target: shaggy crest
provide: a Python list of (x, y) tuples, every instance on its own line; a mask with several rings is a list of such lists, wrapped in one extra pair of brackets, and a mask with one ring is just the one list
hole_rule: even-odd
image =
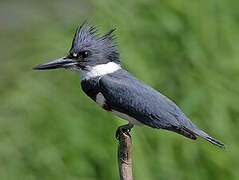
[(108, 59), (112, 61), (119, 61), (119, 53), (116, 48), (117, 45), (114, 41), (116, 38), (114, 34), (112, 34), (115, 29), (112, 29), (107, 32), (101, 36), (97, 33), (98, 31), (95, 26), (90, 26), (88, 22), (86, 20), (82, 25), (77, 28), (72, 44), (72, 46), (70, 50), (70, 54), (71, 53), (77, 52), (85, 50), (89, 50)]

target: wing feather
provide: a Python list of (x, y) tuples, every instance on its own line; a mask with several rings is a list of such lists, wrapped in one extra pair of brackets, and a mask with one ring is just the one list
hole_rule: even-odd
[(145, 84), (134, 77), (128, 72), (122, 69), (114, 73), (103, 76), (99, 81), (100, 92), (102, 93), (105, 98), (107, 102), (113, 109), (130, 116), (134, 118), (144, 124), (154, 128), (160, 128), (169, 130), (180, 134), (191, 139), (196, 140), (195, 134), (202, 137), (211, 143), (220, 147), (225, 147), (223, 143), (213, 138), (193, 124), (180, 109), (178, 106), (169, 99), (157, 91), (150, 87)]
[(124, 70), (121, 70), (117, 73), (113, 73), (102, 77), (99, 81), (100, 91), (104, 96), (107, 102), (113, 109), (126, 114), (133, 117), (142, 123), (151, 127), (156, 128), (162, 128), (177, 127), (182, 126), (176, 117), (180, 117), (184, 115), (181, 111), (173, 102), (163, 95), (152, 88), (143, 83)]

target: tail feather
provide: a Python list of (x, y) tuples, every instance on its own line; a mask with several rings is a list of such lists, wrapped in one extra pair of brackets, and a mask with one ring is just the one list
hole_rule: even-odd
[(213, 138), (203, 131), (201, 130), (197, 130), (199, 131), (194, 133), (199, 136), (200, 136), (205, 139), (209, 142), (221, 148), (226, 148), (226, 146), (221, 142), (214, 138)]
[(221, 142), (214, 138), (210, 136), (206, 133), (198, 128), (194, 125), (195, 126), (191, 129), (193, 130), (187, 130), (189, 131), (196, 135), (197, 135), (203, 138), (212, 144), (217, 146), (221, 148), (225, 148), (225, 145)]
[(195, 140), (198, 138), (195, 135), (199, 136), (203, 138), (214, 145), (215, 145), (221, 148), (225, 148), (225, 145), (221, 142), (213, 138), (203, 131), (199, 129), (195, 126), (192, 128), (194, 130), (189, 130), (188, 128), (182, 127), (178, 128), (180, 127), (169, 127), (164, 129), (166, 129), (177, 133), (193, 140)]
[(182, 128), (185, 129), (189, 132), (190, 132), (195, 135), (199, 136), (203, 138), (212, 144), (217, 146), (221, 148), (225, 148), (225, 145), (221, 142), (214, 138), (208, 135), (208, 134), (201, 130), (194, 124), (190, 121), (187, 121), (188, 123), (185, 128), (185, 126)]

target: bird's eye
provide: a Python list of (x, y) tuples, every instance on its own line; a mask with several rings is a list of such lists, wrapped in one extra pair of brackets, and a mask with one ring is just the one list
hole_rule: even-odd
[(89, 56), (90, 55), (90, 51), (82, 51), (78, 53), (71, 53), (67, 56), (70, 58), (75, 59), (83, 58), (83, 59)]
[(90, 52), (88, 51), (83, 51), (81, 52), (80, 52), (78, 56), (82, 56), (82, 58), (85, 58), (89, 56)]

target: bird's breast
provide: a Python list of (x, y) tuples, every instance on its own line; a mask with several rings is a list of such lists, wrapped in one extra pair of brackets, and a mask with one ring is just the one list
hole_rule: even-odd
[(81, 83), (81, 84), (83, 91), (92, 99), (99, 105), (104, 109), (119, 117), (128, 121), (132, 124), (142, 124), (134, 118), (129, 115), (125, 114), (126, 113), (122, 113), (118, 111), (117, 111), (111, 107), (109, 103), (108, 104), (105, 98), (101, 92), (99, 92), (98, 81), (100, 80), (97, 78), (90, 78), (92, 79), (84, 80)]
[(93, 78), (89, 80), (85, 80), (81, 81), (81, 85), (82, 89), (89, 97), (95, 101), (96, 101), (96, 97), (99, 91), (98, 82), (98, 78)]

